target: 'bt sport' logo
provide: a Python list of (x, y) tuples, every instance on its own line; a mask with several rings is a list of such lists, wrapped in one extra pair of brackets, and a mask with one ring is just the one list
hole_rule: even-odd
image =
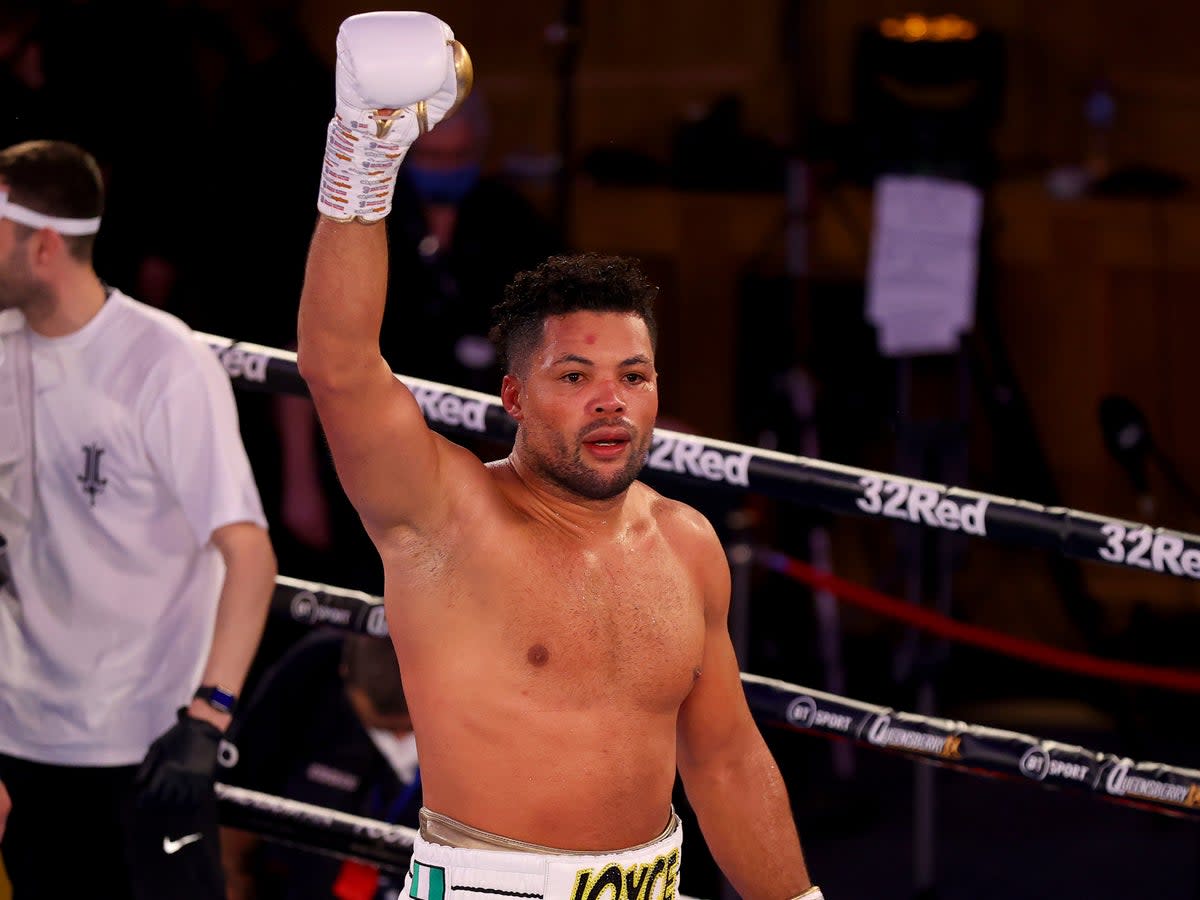
[(1091, 769), (1086, 765), (1070, 760), (1055, 759), (1039, 744), (1026, 750), (1019, 761), (1019, 770), (1027, 777), (1039, 782), (1048, 778), (1083, 783), (1090, 781)]
[(807, 695), (799, 695), (790, 702), (786, 712), (787, 721), (799, 728), (807, 729), (812, 728), (831, 730), (841, 733), (849, 733), (854, 724), (854, 719), (849, 715), (819, 708), (814, 698)]
[(376, 603), (370, 605), (364, 621), (363, 629), (370, 635), (376, 637), (385, 637), (389, 635), (385, 609), (383, 603)]
[(313, 592), (308, 590), (301, 590), (292, 597), (288, 608), (293, 620), (299, 623), (310, 625), (329, 624), (341, 627), (348, 627), (352, 618), (351, 610), (324, 602)]

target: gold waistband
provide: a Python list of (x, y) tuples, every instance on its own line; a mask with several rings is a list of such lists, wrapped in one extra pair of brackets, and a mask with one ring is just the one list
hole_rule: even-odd
[[(597, 851), (570, 851), (512, 839), (475, 828), (423, 807), (419, 811), (419, 832), (422, 838), (432, 843), (463, 849), (497, 850), (560, 855), (595, 855)], [(679, 818), (672, 809), (666, 826), (661, 834), (651, 841), (632, 847), (610, 852), (623, 852), (642, 849), (663, 840), (679, 826)]]

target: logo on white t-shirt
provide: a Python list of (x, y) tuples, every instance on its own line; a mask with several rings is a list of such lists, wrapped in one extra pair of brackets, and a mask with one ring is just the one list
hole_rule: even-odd
[(108, 480), (102, 476), (100, 466), (101, 458), (105, 451), (100, 445), (95, 443), (82, 447), (85, 456), (83, 472), (76, 476), (81, 483), (83, 492), (89, 497), (90, 505), (94, 507), (96, 502), (96, 498), (104, 489)]

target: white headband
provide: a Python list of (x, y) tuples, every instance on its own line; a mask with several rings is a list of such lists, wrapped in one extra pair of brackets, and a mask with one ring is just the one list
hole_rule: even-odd
[(99, 230), (101, 221), (100, 217), (82, 219), (51, 216), (34, 211), (9, 201), (7, 191), (0, 190), (0, 219), (6, 219), (36, 229), (47, 228), (64, 235), (75, 236), (96, 234)]

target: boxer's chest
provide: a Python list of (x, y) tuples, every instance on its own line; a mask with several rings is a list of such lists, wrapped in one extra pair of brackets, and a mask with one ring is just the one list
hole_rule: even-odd
[(559, 690), (577, 690), (581, 696), (601, 697), (630, 694), (646, 705), (677, 705), (691, 688), (702, 660), (704, 632), (703, 601), (698, 583), (682, 562), (662, 541), (651, 540), (636, 546), (569, 552), (545, 546), (509, 562), (511, 593), (503, 619), (502, 641), (514, 664), (531, 679), (554, 680)]

